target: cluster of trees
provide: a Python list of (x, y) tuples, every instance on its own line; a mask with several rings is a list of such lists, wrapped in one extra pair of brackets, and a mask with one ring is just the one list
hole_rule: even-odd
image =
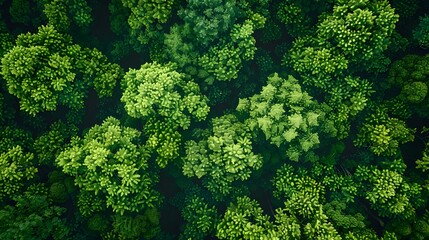
[(425, 239), (429, 238), (429, 62), (429, 2), (420, 0), (116, 0), (0, 0), (0, 239), (327, 239)]

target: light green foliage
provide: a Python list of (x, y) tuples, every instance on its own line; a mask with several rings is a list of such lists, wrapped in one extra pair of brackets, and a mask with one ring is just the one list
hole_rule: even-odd
[[(268, 216), (264, 214), (258, 202), (246, 196), (236, 198), (236, 203), (231, 203), (217, 226), (217, 231), (216, 236), (220, 239), (278, 239), (274, 231), (274, 227)], [(299, 229), (295, 232), (299, 237)], [(294, 226), (296, 229), (296, 221)]]
[(129, 26), (133, 29), (139, 29), (143, 27), (150, 29), (158, 24), (166, 23), (169, 18), (170, 17), (174, 2), (173, 0), (122, 0), (123, 6), (129, 8), (131, 13), (128, 19)]
[(218, 225), (216, 236), (221, 239), (273, 239), (277, 240), (284, 239), (301, 239), (302, 236), (306, 239), (324, 239), (328, 240), (335, 239), (341, 239), (337, 232), (329, 222), (327, 222), (327, 218), (323, 213), (321, 206), (315, 212), (314, 219), (304, 225), (294, 214), (290, 214), (286, 203), (286, 208), (278, 208), (275, 212), (275, 221), (271, 223), (269, 217), (265, 215), (257, 202), (246, 196), (236, 198), (236, 203), (231, 203)]
[(207, 236), (212, 233), (216, 226), (217, 216), (217, 212), (215, 206), (209, 206), (205, 201), (205, 199), (196, 195), (193, 195), (187, 199), (186, 204), (181, 213), (183, 218), (186, 222), (184, 231), (179, 238), (184, 240), (187, 239), (203, 240)]
[(63, 0), (55, 0), (45, 3), (43, 11), (48, 21), (49, 25), (53, 26), (56, 29), (61, 32), (65, 32), (69, 29), (70, 25), (70, 20), (67, 15), (67, 8), (68, 6), (64, 4), (67, 1)]
[(101, 125), (96, 125), (90, 129), (83, 139), (77, 138), (73, 139), (72, 143), (57, 157), (56, 162), (62, 169), (64, 173), (75, 177), (75, 182), (79, 187), (83, 193), (87, 192), (100, 197), (103, 201), (104, 206), (111, 207), (113, 211), (122, 214), (125, 212), (138, 212), (144, 208), (156, 206), (158, 199), (158, 195), (153, 188), (153, 185), (156, 177), (151, 175), (148, 170), (148, 162), (149, 156), (138, 144), (140, 133), (134, 129), (121, 126), (119, 120), (109, 116)]
[(203, 72), (202, 75), (205, 76), (205, 82), (212, 85), (214, 81), (229, 81), (238, 78), (238, 73), (242, 66), (242, 62), (246, 60), (252, 60), (256, 51), (255, 40), (252, 35), (255, 28), (254, 24), (250, 20), (246, 20), (243, 24), (235, 24), (232, 28), (230, 35), (231, 40), (224, 44), (215, 46), (209, 49), (209, 51), (198, 59), (198, 63)]
[(416, 168), (420, 169), (424, 172), (428, 170), (429, 170), (429, 143), (427, 143), (424, 150), (422, 154), (422, 157), (416, 161)]
[(7, 32), (3, 32), (1, 28), (0, 29), (0, 57), (2, 58), (9, 50), (13, 48), (13, 40), (14, 40), (12, 36), (8, 33)]
[[(353, 177), (348, 170), (343, 168), (341, 173), (338, 169), (331, 161), (338, 161), (336, 160), (326, 160), (326, 158), (336, 157), (335, 156), (331, 156), (322, 156), (320, 162), (316, 162), (312, 164), (311, 169), (309, 173), (304, 172), (305, 175), (309, 175), (311, 178), (316, 179), (325, 187), (328, 194), (330, 200), (340, 202), (341, 204), (345, 203), (349, 204), (355, 202), (358, 190), (358, 184), (355, 182)], [(339, 154), (332, 151), (337, 148), (341, 148), (341, 146), (333, 146), (330, 154)]]
[[(283, 63), (293, 67), (294, 70), (301, 74), (304, 81), (310, 85), (321, 88), (328, 93), (331, 87), (342, 81), (340, 77), (347, 71), (350, 72), (355, 71), (361, 68), (374, 69), (383, 69), (389, 62), (383, 55), (389, 44), (389, 39), (395, 27), (398, 17), (390, 6), (387, 1), (381, 0), (374, 1), (364, 0), (355, 0), (351, 1), (336, 1), (332, 14), (324, 14), (319, 20), (317, 26), (316, 37), (311, 34), (305, 35), (294, 40), (293, 45), (288, 54), (284, 56)], [(349, 68), (349, 65), (358, 67)]]
[(275, 188), (273, 193), (276, 198), (282, 199), (286, 199), (285, 204), (287, 210), (294, 214), (296, 214), (305, 218), (311, 218), (319, 209), (321, 205), (321, 201), (323, 198), (322, 194), (324, 190), (324, 186), (307, 176), (301, 176), (295, 173), (293, 167), (288, 165), (284, 165), (279, 169), (278, 169), (274, 178), (272, 181)]
[(188, 0), (187, 3), (186, 8), (179, 10), (178, 14), (192, 30), (192, 34), (200, 45), (206, 46), (221, 36), (231, 28), (237, 17), (237, 9), (235, 0)]
[(323, 203), (325, 201), (323, 194), (325, 191), (325, 187), (321, 184), (304, 173), (296, 173), (292, 166), (284, 165), (279, 169), (278, 169), (274, 178), (272, 181), (275, 188), (273, 195), (280, 199), (284, 199), (285, 209), (290, 214), (297, 216), (300, 220), (299, 222), (302, 227), (303, 234), (309, 239), (341, 239), (341, 238), (333, 224), (328, 221), (328, 217), (324, 212), (323, 207)]
[(16, 196), (12, 199), (17, 203), (14, 205), (8, 205), (0, 207), (0, 239), (32, 239), (36, 240), (49, 239), (60, 240), (66, 238), (69, 230), (66, 226), (65, 220), (62, 217), (66, 210), (65, 208), (54, 206), (51, 201), (47, 196), (47, 190), (42, 186), (35, 185), (31, 187), (21, 195)]
[(263, 87), (261, 93), (257, 94), (250, 98), (240, 99), (237, 108), (238, 111), (247, 112), (251, 116), (246, 120), (246, 124), (252, 129), (260, 129), (264, 134), (267, 140), (279, 147), (284, 144), (287, 148), (286, 153), (291, 160), (297, 161), (302, 154), (317, 146), (319, 142), (318, 127), (323, 124), (324, 114), (317, 102), (310, 96), (302, 90), (298, 82), (294, 77), (290, 76), (286, 79), (279, 77), (276, 73), (268, 78), (267, 85)]
[(357, 137), (354, 142), (357, 147), (368, 146), (373, 153), (379, 156), (394, 156), (398, 152), (400, 144), (403, 144), (407, 142), (413, 141), (414, 137), (415, 129), (409, 129), (404, 121), (394, 118), (389, 117), (384, 108), (378, 108), (366, 118), (363, 124), (360, 128)]
[(312, 220), (304, 226), (304, 235), (305, 235), (307, 239), (328, 240), (341, 240), (342, 238), (334, 227), (329, 221), (328, 223), (328, 218), (324, 213), (321, 205), (318, 209), (314, 215)]
[(35, 156), (31, 153), (24, 152), (20, 144), (0, 153), (0, 200), (10, 197), (19, 192), (27, 181), (35, 177), (35, 174), (39, 171), (34, 165), (33, 160)]
[(110, 63), (106, 56), (104, 56), (102, 52), (96, 49), (92, 49), (84, 48), (82, 54), (82, 60), (77, 62), (78, 68), (82, 73), (82, 77), (86, 82), (89, 86), (93, 86), (97, 93), (101, 97), (108, 97), (112, 96), (114, 89), (118, 80), (122, 78), (124, 74), (122, 69), (119, 65), (114, 63)]
[(346, 70), (348, 66), (348, 60), (342, 55), (337, 54), (333, 48), (318, 46), (312, 38), (305, 36), (307, 37), (298, 38), (293, 42), (293, 46), (288, 55), (287, 54), (283, 60), (283, 64), (291, 64), (294, 70), (302, 75), (304, 82), (321, 88), (328, 88), (333, 84), (330, 84), (334, 79), (342, 74), (342, 72)]
[(176, 72), (171, 65), (163, 65), (156, 63), (148, 63), (141, 66), (140, 70), (131, 69), (127, 72), (122, 83), (122, 87), (124, 91), (121, 101), (125, 103), (125, 109), (130, 116), (137, 118), (149, 118), (153, 117), (162, 118), (169, 124), (175, 128), (180, 127), (187, 129), (191, 122), (191, 117), (199, 121), (204, 120), (210, 110), (207, 104), (207, 98), (200, 94), (199, 86), (195, 83), (191, 81), (186, 81), (184, 74)]
[(159, 211), (155, 208), (149, 208), (142, 214), (134, 216), (129, 216), (115, 215), (113, 219), (113, 224), (114, 232), (117, 233), (118, 239), (134, 239), (143, 237), (143, 239), (151, 239), (160, 231), (159, 220), (160, 215)]
[(51, 125), (50, 131), (44, 134), (35, 140), (33, 147), (36, 153), (36, 155), (40, 164), (52, 165), (57, 155), (63, 150), (64, 146), (68, 139), (77, 134), (77, 130), (74, 126), (67, 125), (59, 121)]
[(212, 120), (212, 132), (209, 137), (198, 142), (191, 140), (186, 143), (186, 156), (184, 157), (183, 174), (189, 177), (195, 176), (199, 178), (204, 177), (207, 181), (207, 187), (211, 192), (225, 196), (231, 192), (233, 182), (238, 181), (243, 181), (249, 178), (253, 170), (259, 169), (262, 165), (262, 157), (253, 153), (250, 130), (246, 125), (238, 121), (234, 115), (226, 115)]
[(187, 129), (191, 123), (191, 119), (198, 121), (204, 120), (210, 110), (207, 104), (208, 99), (200, 93), (199, 85), (190, 80), (186, 81), (184, 74), (176, 72), (171, 65), (162, 65), (155, 63), (148, 63), (141, 66), (139, 70), (132, 69), (128, 71), (122, 83), (122, 87), (124, 91), (121, 101), (125, 103), (125, 109), (130, 116), (147, 120), (144, 130), (144, 132), (148, 137), (146, 144), (147, 150), (157, 152), (157, 162), (161, 167), (165, 167), (169, 160), (177, 158), (181, 140), (181, 135), (177, 132), (178, 128)]
[(64, 105), (73, 108), (82, 108), (87, 89), (91, 86), (94, 86), (100, 96), (109, 96), (121, 73), (119, 65), (107, 63), (107, 59), (97, 50), (82, 49), (77, 45), (73, 45), (70, 37), (59, 33), (52, 26), (41, 26), (37, 34), (23, 34), (19, 35), (15, 47), (2, 58), (2, 74), (7, 83), (8, 91), (20, 99), (20, 108), (26, 112), (33, 116), (42, 111), (55, 111), (58, 104)]
[(374, 166), (358, 166), (354, 175), (359, 185), (359, 195), (363, 196), (371, 203), (371, 207), (377, 211), (382, 216), (401, 216), (405, 218), (411, 218), (415, 213), (414, 208), (415, 204), (412, 200), (415, 196), (419, 196), (422, 190), (421, 186), (419, 184), (410, 182), (403, 176), (406, 167), (402, 160), (398, 159), (390, 163), (389, 168), (381, 169)]
[(422, 48), (428, 48), (429, 46), (429, 15), (425, 15), (424, 17), (420, 17), (420, 21), (418, 26), (414, 29), (413, 34), (414, 39), (415, 39)]

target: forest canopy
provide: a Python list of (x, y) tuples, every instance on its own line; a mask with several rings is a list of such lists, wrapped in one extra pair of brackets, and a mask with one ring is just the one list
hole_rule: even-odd
[(364, 239), (397, 240), (404, 239), (421, 240), (429, 238), (429, 1), (421, 0), (74, 0), (0, 0), (0, 239), (77, 239), (154, 239), (159, 240), (248, 239), (284, 240), (292, 239), (347, 240)]

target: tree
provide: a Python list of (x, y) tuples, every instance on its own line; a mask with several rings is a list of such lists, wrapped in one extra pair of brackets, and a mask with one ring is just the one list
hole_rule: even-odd
[(197, 239), (195, 240), (203, 239), (207, 236), (211, 234), (214, 230), (216, 226), (218, 216), (217, 215), (217, 211), (215, 207), (208, 204), (203, 197), (196, 195), (192, 195), (186, 198), (185, 206), (181, 212), (183, 218), (186, 222), (184, 232), (180, 235), (180, 239)]
[(91, 22), (93, 21), (91, 13), (92, 10), (89, 6), (86, 0), (48, 0), (44, 2), (44, 8), (43, 12), (48, 20), (48, 24), (53, 27), (57, 30), (61, 32), (68, 32), (72, 22), (76, 25), (81, 28), (88, 28)]
[(95, 49), (83, 49), (77, 45), (73, 45), (70, 36), (59, 33), (51, 26), (40, 26), (38, 33), (32, 34), (23, 34), (19, 35), (14, 48), (2, 57), (2, 75), (6, 81), (9, 93), (16, 96), (20, 101), (20, 106), (22, 110), (34, 116), (39, 112), (56, 110), (57, 105), (63, 105), (71, 108), (78, 109), (83, 107), (83, 102), (89, 87), (94, 87), (100, 96), (110, 96), (118, 78), (121, 76), (121, 69), (119, 65), (108, 63), (107, 59), (102, 53)]
[(53, 205), (52, 202), (47, 196), (47, 190), (41, 185), (34, 185), (30, 187), (23, 193), (13, 198), (16, 204), (3, 206), (0, 209), (0, 239), (53, 239), (57, 240), (64, 239), (67, 237), (69, 230), (66, 225), (66, 222), (63, 215), (67, 209)]
[(135, 118), (144, 118), (148, 119), (152, 117), (161, 118), (176, 128), (180, 127), (184, 129), (188, 129), (192, 117), (200, 121), (205, 119), (209, 111), (209, 107), (206, 104), (207, 100), (199, 91), (199, 86), (195, 83), (191, 81), (186, 81), (185, 75), (175, 71), (172, 65), (163, 65), (156, 63), (148, 63), (141, 66), (139, 70), (132, 69), (127, 72), (124, 79), (121, 84), (124, 91), (121, 101), (125, 103), (125, 108), (128, 114)]
[(0, 200), (3, 200), (21, 191), (25, 183), (29, 180), (35, 177), (35, 175), (38, 171), (33, 162), (34, 156), (32, 153), (25, 153), (20, 145), (17, 145), (0, 154)]
[(60, 153), (56, 159), (56, 164), (61, 168), (64, 173), (75, 177), (75, 184), (79, 186), (84, 197), (93, 195), (93, 199), (100, 199), (103, 207), (110, 207), (113, 211), (122, 215), (126, 212), (139, 212), (145, 209), (157, 206), (159, 199), (159, 195), (153, 188), (157, 178), (148, 169), (148, 160), (150, 157), (142, 147), (138, 145), (139, 141), (140, 132), (134, 129), (121, 126), (119, 120), (109, 116), (101, 125), (96, 125), (90, 129), (83, 139), (76, 137), (66, 149)]
[(293, 239), (298, 239), (301, 235), (298, 222), (296, 218), (287, 216), (282, 210), (276, 211), (276, 223), (280, 225), (274, 225), (270, 220), (269, 216), (263, 213), (263, 211), (258, 202), (246, 196), (238, 197), (234, 203), (230, 203), (225, 213), (217, 226), (217, 231), (216, 236), (220, 239), (280, 239), (284, 238)]
[(256, 27), (252, 21), (246, 20), (244, 24), (235, 24), (232, 29), (230, 35), (231, 41), (214, 47), (209, 49), (207, 53), (201, 56), (198, 60), (199, 66), (201, 69), (199, 76), (205, 78), (205, 82), (211, 85), (215, 81), (229, 81), (238, 78), (238, 73), (242, 66), (242, 62), (245, 60), (252, 60), (256, 51), (255, 40), (252, 36), (253, 32)]
[(418, 43), (422, 48), (426, 48), (429, 47), (429, 15), (425, 15), (424, 17), (420, 17), (420, 21), (418, 25), (414, 30), (413, 32), (413, 36), (414, 40), (418, 42)]
[(319, 132), (324, 123), (324, 113), (318, 103), (302, 89), (298, 82), (294, 77), (290, 76), (286, 79), (281, 78), (277, 73), (268, 77), (267, 85), (263, 87), (261, 93), (255, 95), (250, 98), (240, 99), (237, 108), (238, 111), (246, 113), (250, 116), (245, 122), (252, 130), (257, 129), (261, 130), (268, 141), (278, 147), (285, 146), (287, 155), (291, 160), (296, 161), (305, 153), (314, 148), (319, 144)]
[(388, 79), (383, 87), (386, 89), (394, 88), (393, 89), (399, 88), (401, 93), (392, 99), (394, 101), (402, 102), (410, 112), (424, 118), (428, 116), (429, 104), (428, 90), (429, 82), (427, 77), (429, 76), (429, 71), (426, 66), (429, 62), (429, 54), (421, 56), (415, 55), (407, 55), (401, 59), (393, 63), (390, 69)]
[(230, 29), (237, 18), (237, 10), (236, 1), (226, 0), (213, 0), (215, 1), (205, 0), (201, 1), (195, 0), (188, 0), (186, 8), (179, 10), (178, 14), (191, 29), (194, 36), (195, 36), (198, 43), (205, 47)]
[(368, 116), (363, 124), (360, 128), (357, 137), (354, 142), (356, 146), (360, 147), (363, 146), (368, 146), (373, 153), (379, 156), (393, 156), (399, 151), (399, 145), (408, 142), (413, 141), (414, 137), (415, 129), (411, 129), (407, 127), (405, 122), (396, 118), (389, 117), (385, 109), (378, 107)]
[(284, 55), (284, 64), (291, 66), (294, 70), (298, 72), (307, 84), (323, 89), (325, 92), (329, 92), (330, 88), (343, 80), (342, 76), (346, 73), (360, 70), (383, 69), (385, 64), (390, 62), (383, 55), (389, 44), (388, 40), (392, 34), (399, 17), (394, 12), (387, 1), (382, 0), (372, 1), (366, 0), (342, 1), (335, 1), (333, 12), (329, 14), (323, 14), (318, 20), (315, 38), (310, 34), (299, 37), (294, 40), (293, 45), (288, 54)]
[(51, 125), (50, 130), (35, 140), (33, 147), (36, 153), (39, 163), (45, 165), (53, 165), (54, 161), (57, 156), (64, 148), (66, 143), (70, 139), (77, 134), (77, 128), (74, 126), (67, 125), (60, 121), (58, 121)]
[(199, 178), (205, 177), (205, 186), (217, 197), (227, 196), (232, 191), (232, 183), (236, 181), (243, 181), (249, 178), (253, 170), (259, 169), (262, 165), (262, 158), (252, 152), (252, 146), (250, 130), (246, 125), (238, 121), (234, 115), (229, 114), (212, 120), (212, 128), (209, 135), (198, 142), (191, 140), (187, 142), (185, 147), (186, 151), (182, 169), (184, 175), (190, 177), (195, 176)]
[(188, 129), (192, 120), (201, 121), (205, 119), (209, 111), (207, 104), (207, 98), (200, 93), (199, 86), (191, 80), (186, 79), (185, 75), (175, 71), (172, 65), (163, 65), (156, 63), (148, 63), (141, 66), (139, 70), (132, 69), (127, 72), (124, 79), (121, 84), (124, 91), (121, 100), (125, 105), (125, 109), (131, 117), (145, 119), (146, 123), (144, 130), (145, 134), (148, 136), (147, 147), (158, 153), (157, 163), (162, 167), (165, 167), (169, 160), (177, 158), (181, 139), (178, 128)]
[(408, 181), (403, 175), (406, 167), (402, 159), (398, 159), (384, 164), (389, 164), (388, 168), (382, 169), (376, 166), (358, 166), (354, 174), (355, 178), (359, 185), (359, 195), (363, 196), (371, 203), (371, 207), (375, 209), (381, 216), (390, 216), (388, 217), (398, 216), (407, 219), (409, 219), (415, 215), (415, 207), (418, 207), (418, 204), (414, 203), (412, 199), (418, 198), (422, 190), (421, 186), (417, 183)]

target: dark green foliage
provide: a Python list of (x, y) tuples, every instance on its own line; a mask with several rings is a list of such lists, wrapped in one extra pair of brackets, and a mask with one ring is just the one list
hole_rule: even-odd
[(67, 199), (67, 193), (65, 185), (57, 182), (52, 184), (49, 189), (49, 195), (52, 200), (57, 203), (64, 203)]
[(68, 126), (60, 121), (51, 125), (50, 131), (44, 134), (35, 140), (33, 147), (37, 155), (38, 160), (40, 164), (52, 165), (56, 157), (63, 149), (65, 144), (70, 139), (77, 134), (77, 129), (73, 126)]
[(420, 17), (420, 22), (416, 29), (413, 32), (413, 36), (414, 38), (422, 48), (428, 48), (429, 46), (429, 15), (425, 15), (424, 17)]
[(14, 205), (7, 205), (0, 208), (0, 239), (53, 239), (58, 240), (65, 239), (69, 231), (62, 216), (66, 210), (65, 208), (54, 206), (47, 196), (47, 190), (42, 186), (35, 185), (31, 187), (21, 195), (16, 196), (12, 199), (17, 203)]
[(206, 83), (211, 84), (215, 81), (229, 81), (238, 77), (238, 73), (242, 66), (242, 62), (245, 60), (252, 60), (256, 51), (255, 40), (252, 35), (255, 29), (256, 29), (255, 24), (248, 20), (243, 25), (235, 24), (232, 29), (230, 35), (231, 40), (225, 44), (211, 48), (207, 53), (201, 56), (198, 60), (199, 66), (203, 69), (198, 75), (204, 78)]
[(99, 214), (95, 214), (95, 215), (91, 217), (88, 221), (88, 227), (90, 230), (97, 231), (101, 233), (107, 232), (106, 231), (108, 227), (108, 221), (105, 216), (103, 216)]
[(192, 29), (192, 33), (195, 37), (197, 42), (202, 45), (206, 46), (221, 36), (231, 28), (237, 17), (237, 9), (235, 0), (188, 0), (187, 2), (186, 8), (178, 11), (178, 14), (184, 21)]
[(429, 104), (428, 1), (416, 0), (118, 0), (99, 1), (78, 0), (0, 0), (0, 218), (0, 239), (101, 239), (105, 240), (146, 239), (251, 239), (256, 240), (311, 239), (322, 240), (400, 239), (421, 240), (429, 238), (429, 180), (427, 174), (429, 168), (428, 131)]
[(79, 27), (84, 28), (88, 28), (93, 19), (92, 20), (91, 11), (92, 10), (88, 5), (87, 0), (45, 0), (44, 3), (44, 8), (43, 12), (48, 20), (48, 24), (52, 26), (56, 29), (61, 32), (67, 32), (72, 22)]
[(400, 94), (393, 99), (395, 101), (402, 102), (410, 112), (419, 116), (424, 117), (428, 117), (429, 104), (428, 89), (429, 81), (428, 77), (429, 73), (427, 66), (429, 63), (429, 54), (423, 55), (425, 56), (409, 55), (393, 63), (390, 69), (388, 81), (384, 84), (384, 88), (400, 88)]
[(37, 26), (41, 24), (41, 18), (42, 2), (44, 1), (26, 0), (12, 0), (11, 3), (9, 10), (9, 13), (11, 17), (12, 22), (27, 25)]
[(415, 14), (419, 7), (419, 2), (422, 0), (390, 0), (392, 6), (395, 10), (395, 13), (400, 14), (398, 15), (402, 18), (409, 18)]
[(141, 215), (137, 215), (133, 217), (128, 216), (116, 215), (114, 216), (113, 223), (114, 232), (116, 233), (119, 239), (123, 238), (124, 239), (134, 239), (139, 237), (143, 237), (145, 239), (151, 239), (160, 231), (159, 226), (159, 213), (157, 209), (153, 208), (149, 208)]
[(201, 240), (214, 232), (216, 221), (217, 223), (217, 211), (213, 206), (209, 206), (201, 196), (192, 195), (187, 198), (186, 204), (182, 212), (183, 219), (186, 221), (185, 228), (179, 239), (190, 239)]
[(1, 28), (0, 30), (0, 57), (3, 57), (9, 50), (13, 48), (13, 38), (9, 33), (1, 31), (3, 30)]
[(345, 202), (333, 201), (328, 203), (323, 206), (325, 212), (328, 218), (332, 221), (336, 228), (347, 229), (347, 230), (364, 229), (366, 224), (365, 223), (365, 218), (361, 213), (357, 213), (353, 215), (349, 214), (345, 214), (346, 208), (347, 206)]

